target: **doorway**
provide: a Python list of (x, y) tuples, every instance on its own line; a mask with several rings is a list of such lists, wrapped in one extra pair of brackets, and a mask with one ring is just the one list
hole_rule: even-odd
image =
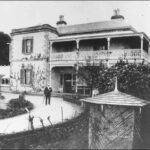
[(72, 93), (72, 74), (68, 73), (66, 74), (64, 74), (64, 81), (63, 92), (66, 93)]

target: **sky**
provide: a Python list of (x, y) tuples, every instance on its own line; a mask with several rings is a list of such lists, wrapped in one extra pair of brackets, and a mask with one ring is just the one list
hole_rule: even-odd
[(125, 18), (125, 23), (132, 25), (137, 31), (144, 32), (150, 37), (150, 1), (143, 1), (145, 2), (139, 1), (0, 1), (0, 31), (10, 34), (12, 29), (22, 28), (41, 24), (49, 24), (53, 26), (56, 26), (56, 22), (58, 21), (59, 17), (59, 15), (64, 15), (66, 21), (68, 25), (86, 23), (90, 22), (103, 21), (110, 20), (110, 17), (114, 14), (113, 10), (117, 8), (121, 9), (120, 10), (120, 14), (124, 16)]

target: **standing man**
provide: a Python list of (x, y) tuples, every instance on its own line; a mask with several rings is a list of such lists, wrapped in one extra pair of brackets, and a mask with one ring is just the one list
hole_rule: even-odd
[(47, 105), (48, 104), (48, 100), (50, 96), (49, 95), (49, 88), (46, 86), (44, 90), (45, 101), (45, 105)]
[(50, 105), (51, 96), (52, 92), (52, 88), (50, 87), (48, 87), (49, 91), (49, 92), (48, 104)]

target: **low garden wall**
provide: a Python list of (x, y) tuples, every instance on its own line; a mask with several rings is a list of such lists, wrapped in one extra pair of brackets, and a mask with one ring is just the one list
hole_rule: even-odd
[[(71, 120), (69, 120), (63, 123), (58, 124), (45, 127), (31, 131), (29, 131), (13, 134), (10, 135), (0, 136), (0, 148), (2, 149), (6, 148), (8, 149), (10, 148), (19, 149), (23, 148), (28, 149), (32, 149), (43, 148), (41, 147), (45, 144), (57, 143), (54, 145), (53, 146), (55, 147), (49, 146), (52, 148), (58, 148), (58, 146), (57, 146), (60, 141), (65, 141), (78, 132), (79, 136), (79, 138), (77, 134), (76, 140), (73, 141), (73, 144), (74, 148), (79, 148), (84, 149), (88, 148), (88, 117), (87, 108), (84, 112), (77, 117)], [(84, 137), (81, 136), (83, 135), (80, 135), (83, 131), (84, 133)], [(68, 148), (73, 148), (69, 146), (68, 144)], [(64, 146), (67, 146), (65, 143)]]
[(10, 90), (10, 86), (6, 85), (1, 85), (0, 87), (0, 91), (3, 92), (9, 92)]

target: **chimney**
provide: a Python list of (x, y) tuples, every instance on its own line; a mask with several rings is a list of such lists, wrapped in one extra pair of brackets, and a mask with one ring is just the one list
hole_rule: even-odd
[(120, 14), (120, 9), (116, 8), (118, 9), (114, 9), (114, 14), (111, 18), (111, 20), (115, 20), (122, 21), (125, 19), (124, 16), (120, 15), (119, 12)]
[(60, 15), (59, 17), (59, 21), (56, 22), (58, 23), (56, 23), (58, 27), (67, 25), (66, 21), (64, 19), (64, 15)]

